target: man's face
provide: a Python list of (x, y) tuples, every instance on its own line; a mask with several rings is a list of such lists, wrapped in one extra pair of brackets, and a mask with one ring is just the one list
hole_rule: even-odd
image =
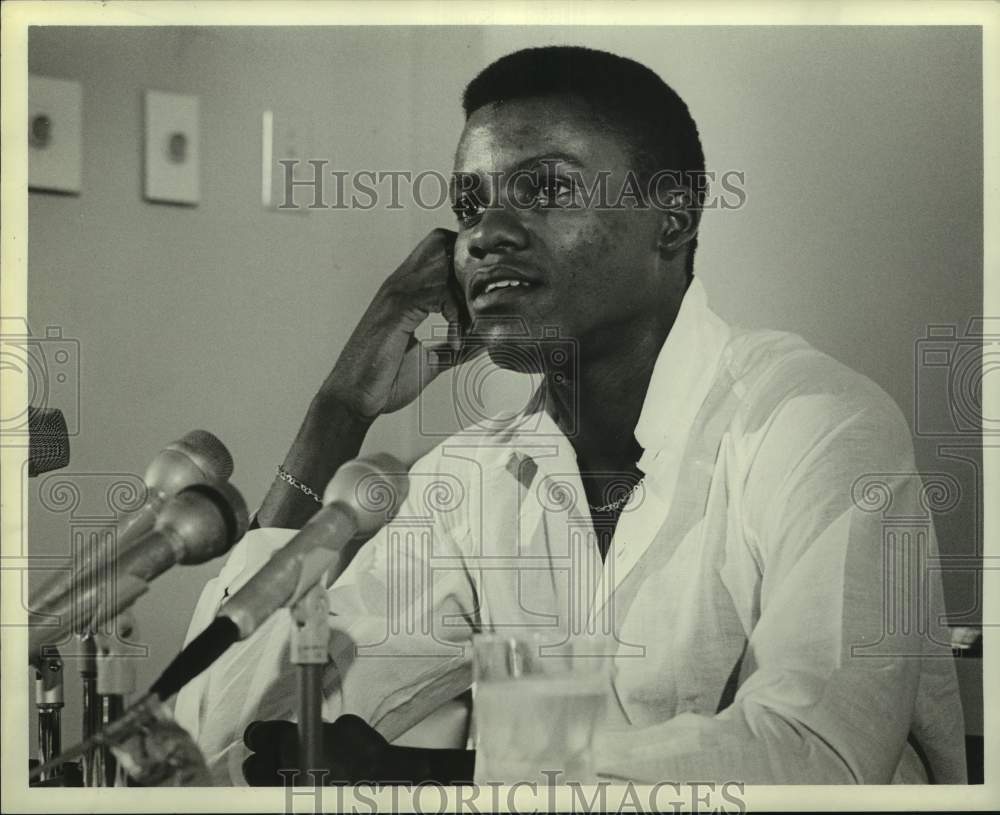
[(662, 213), (625, 196), (619, 208), (601, 207), (599, 199), (583, 207), (584, 192), (573, 183), (582, 180), (592, 191), (601, 173), (606, 174), (606, 203), (615, 204), (633, 164), (623, 139), (600, 124), (584, 104), (563, 97), (542, 97), (483, 107), (469, 118), (456, 151), (453, 201), (459, 221), (455, 253), (456, 274), (478, 332), (482, 331), (493, 360), (504, 367), (518, 367), (503, 350), (513, 338), (557, 336), (575, 340), (584, 358), (628, 342), (644, 316), (661, 309), (669, 283), (659, 261), (658, 242)]

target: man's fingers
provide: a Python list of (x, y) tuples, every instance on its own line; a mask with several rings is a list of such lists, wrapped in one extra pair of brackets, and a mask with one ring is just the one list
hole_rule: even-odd
[(252, 754), (244, 760), (242, 767), (242, 773), (248, 785), (253, 786), (274, 786), (283, 784), (283, 779), (278, 775), (273, 767), (258, 754)]
[(362, 718), (354, 714), (342, 714), (332, 723), (325, 725), (324, 735), (333, 744), (350, 745), (352, 750), (374, 756), (388, 745), (388, 741), (374, 728)]
[(423, 344), (423, 351), (426, 362), (426, 368), (431, 376), (427, 379), (428, 383), (439, 375), (460, 363), (460, 351), (455, 348), (453, 342), (449, 340), (430, 344)]
[(454, 260), (454, 245), (458, 233), (442, 228), (438, 228), (433, 230), (420, 241), (397, 271), (408, 275), (415, 273), (421, 278), (427, 273), (437, 274), (441, 271), (451, 272)]
[(339, 765), (333, 769), (350, 783), (373, 782), (379, 779), (384, 755), (389, 742), (363, 719), (353, 714), (343, 714), (335, 722), (324, 725), (324, 734), (325, 748), (328, 755), (338, 755), (341, 759)]
[(264, 721), (252, 721), (246, 728), (243, 735), (243, 741), (245, 746), (249, 749), (254, 751), (258, 749), (262, 738), (261, 734), (262, 726), (266, 724)]
[(461, 313), (459, 307), (452, 297), (448, 296), (444, 300), (440, 306), (440, 313), (448, 320), (449, 326), (449, 331), (459, 328), (459, 322), (461, 318)]
[(284, 782), (278, 770), (296, 770), (299, 764), (298, 729), (296, 724), (286, 721), (254, 721), (244, 730), (243, 739), (245, 746), (253, 752), (243, 763), (243, 774), (249, 784), (257, 786), (268, 785), (279, 785)]
[[(325, 723), (323, 727), (324, 757), (325, 783), (357, 782), (375, 779), (388, 741), (362, 719), (347, 713), (333, 723)], [(298, 730), (296, 724), (286, 721), (257, 721), (246, 728), (243, 739), (246, 746), (253, 751), (242, 763), (242, 773), (250, 786), (283, 786), (287, 781), (282, 771), (297, 772), (299, 763)]]
[(426, 387), (443, 373), (459, 365), (469, 362), (486, 350), (485, 346), (481, 344), (473, 346), (465, 343), (457, 350), (450, 341), (431, 343), (423, 343), (421, 351), (424, 361), (423, 365), (425, 373), (422, 377), (421, 383), (422, 387)]
[(266, 721), (258, 720), (250, 723), (244, 731), (243, 740), (246, 747), (254, 752), (273, 751), (289, 743), (298, 744), (295, 740), (297, 736), (297, 725), (293, 722), (282, 720), (274, 720)]

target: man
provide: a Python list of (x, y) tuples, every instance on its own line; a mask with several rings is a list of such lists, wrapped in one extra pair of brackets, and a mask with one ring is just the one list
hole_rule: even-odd
[[(698, 132), (684, 102), (650, 70), (630, 60), (589, 49), (557, 47), (517, 51), (486, 68), (465, 90), (466, 124), (456, 151), (453, 199), (459, 230), (432, 232), (382, 285), (314, 400), (251, 531), (203, 594), (189, 635), (319, 508), (315, 498), (340, 464), (356, 455), (373, 419), (412, 402), (431, 375), (484, 349), (497, 364), (544, 376), (532, 406), (505, 424), (485, 423), (449, 439), (413, 466), (411, 495), (395, 521), (364, 546), (329, 593), (332, 614), (325, 719), (352, 712), (391, 740), (471, 685), (468, 650), (461, 647), (476, 630), (544, 630), (553, 642), (592, 636), (615, 653), (614, 700), (594, 745), (597, 770), (605, 778), (645, 782), (717, 779), (762, 783), (964, 782), (961, 712), (947, 638), (940, 628), (941, 586), (936, 574), (921, 575), (919, 596), (894, 604), (893, 564), (936, 552), (933, 536), (911, 546), (887, 534), (872, 489), (885, 490), (897, 515), (919, 511), (921, 494), (908, 428), (898, 409), (878, 387), (789, 334), (737, 330), (713, 315), (693, 269), (704, 165)], [(243, 731), (252, 721), (292, 717), (296, 683), (287, 655), (288, 620), (277, 615), (180, 694), (177, 718), (198, 739), (220, 784), (261, 779), (259, 756), (248, 756)], [(450, 342), (427, 348), (414, 339), (415, 328), (436, 311), (450, 320)], [(454, 501), (425, 501), (429, 482), (451, 490)]]

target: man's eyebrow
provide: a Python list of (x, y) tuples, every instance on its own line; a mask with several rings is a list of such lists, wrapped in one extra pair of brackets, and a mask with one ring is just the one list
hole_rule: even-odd
[(573, 164), (583, 167), (584, 163), (580, 158), (572, 154), (563, 152), (547, 152), (527, 158), (519, 162), (514, 168), (515, 171), (533, 168), (533, 167), (550, 163), (560, 162)]
[[(581, 159), (573, 154), (562, 152), (546, 152), (529, 157), (518, 162), (513, 168), (499, 172), (501, 176), (527, 171), (550, 164), (559, 162), (569, 164), (582, 169), (585, 165)], [(473, 171), (457, 170), (452, 172), (449, 184), (449, 197), (454, 201), (459, 190), (458, 179), (463, 178), (474, 179), (478, 182), (483, 179), (486, 175)], [(462, 193), (468, 191), (463, 184), (461, 189)], [(478, 183), (474, 188), (478, 188)]]
[[(586, 165), (583, 160), (571, 153), (559, 152), (545, 152), (523, 159), (508, 170), (500, 171), (502, 175), (530, 169), (547, 164), (559, 162), (573, 164), (582, 168)], [(452, 184), (456, 178), (465, 177), (485, 177), (485, 174), (469, 170), (457, 170), (452, 172)]]

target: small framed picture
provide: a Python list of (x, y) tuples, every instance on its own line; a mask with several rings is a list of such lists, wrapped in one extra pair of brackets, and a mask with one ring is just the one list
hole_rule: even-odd
[(148, 201), (192, 205), (199, 202), (199, 97), (151, 90), (145, 92), (144, 196)]
[(34, 75), (29, 75), (28, 109), (29, 185), (30, 190), (77, 194), (81, 192), (82, 88), (80, 82)]

